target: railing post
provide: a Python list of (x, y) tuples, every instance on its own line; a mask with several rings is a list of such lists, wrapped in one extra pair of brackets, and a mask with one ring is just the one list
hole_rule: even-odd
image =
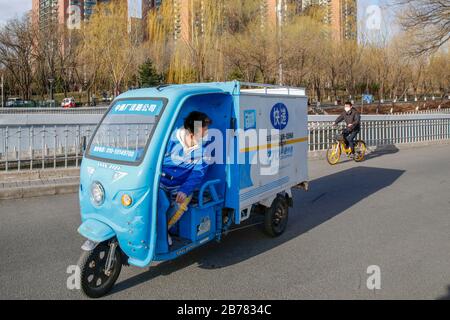
[(31, 126), (30, 131), (30, 170), (33, 170), (33, 165), (34, 147), (34, 128), (35, 127)]
[(18, 136), (18, 149), (17, 153), (18, 167), (18, 171), (22, 170), (21, 169), (21, 147), (22, 143), (21, 142), (22, 138), (22, 134), (21, 133), (22, 129), (20, 125), (19, 127)]
[(53, 166), (55, 170), (56, 168), (57, 151), (57, 127), (55, 124), (54, 129), (54, 136), (53, 147), (54, 145), (53, 152)]
[(313, 147), (313, 151), (316, 151), (316, 139), (315, 141), (316, 133), (316, 129), (315, 122), (312, 128), (312, 135)]
[(68, 166), (68, 154), (67, 150), (68, 140), (68, 127), (66, 124), (65, 129), (65, 144), (64, 148), (65, 166), (66, 169)]
[(9, 143), (9, 130), (8, 125), (5, 129), (5, 171), (8, 171), (8, 155), (9, 149), (8, 151)]
[(79, 165), (79, 158), (78, 160), (79, 154), (78, 154), (80, 142), (81, 140), (80, 125), (77, 125), (77, 130), (76, 137), (74, 142), (76, 165), (77, 169)]
[(45, 124), (42, 129), (42, 151), (41, 149), (42, 157), (42, 169), (45, 169), (45, 132), (46, 128), (45, 130)]

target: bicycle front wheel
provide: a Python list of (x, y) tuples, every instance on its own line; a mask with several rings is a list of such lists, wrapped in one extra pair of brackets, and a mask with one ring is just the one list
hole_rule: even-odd
[(341, 151), (340, 144), (337, 142), (336, 142), (332, 144), (327, 151), (327, 160), (330, 165), (335, 165), (339, 162), (341, 155)]

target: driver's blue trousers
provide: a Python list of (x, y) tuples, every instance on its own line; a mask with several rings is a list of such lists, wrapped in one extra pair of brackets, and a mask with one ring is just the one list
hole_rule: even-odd
[(167, 225), (169, 230), (180, 220), (183, 215), (188, 209), (188, 207), (192, 199), (192, 195), (189, 195), (182, 204), (177, 203), (174, 199), (179, 190), (179, 187), (172, 188), (161, 185), (161, 188), (166, 192), (168, 199), (171, 204), (168, 210), (167, 214), (168, 220)]

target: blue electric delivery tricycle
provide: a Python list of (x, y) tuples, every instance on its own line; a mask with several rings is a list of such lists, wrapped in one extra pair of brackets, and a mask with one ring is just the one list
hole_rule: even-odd
[[(174, 259), (210, 241), (217, 240), (234, 225), (239, 225), (254, 213), (260, 213), (268, 235), (279, 236), (285, 231), (288, 215), (288, 206), (292, 205), (291, 188), (297, 187), (307, 188), (307, 100), (303, 89), (249, 84), (234, 82), (162, 86), (155, 88), (132, 90), (117, 97), (104, 115), (85, 148), (81, 167), (79, 196), (82, 224), (77, 231), (87, 239), (82, 248), (82, 254), (78, 263), (81, 288), (86, 295), (93, 298), (101, 297), (110, 291), (117, 279), (124, 264), (145, 268), (153, 262)], [(214, 128), (223, 134), (223, 159), (211, 166), (200, 188), (196, 190), (188, 209), (176, 225), (172, 245), (168, 244), (167, 212), (172, 202), (160, 187), (161, 169), (165, 150), (172, 132), (181, 126), (185, 117), (193, 111), (202, 111), (210, 117)], [(280, 170), (262, 175), (258, 164), (237, 161), (239, 157), (251, 158), (259, 151), (264, 151), (271, 161), (280, 161)], [(237, 133), (262, 128), (274, 130), (279, 133), (272, 141), (269, 135), (253, 145), (241, 144)]]

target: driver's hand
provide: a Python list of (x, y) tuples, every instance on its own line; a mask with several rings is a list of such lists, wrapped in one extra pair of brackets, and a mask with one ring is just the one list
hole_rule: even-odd
[(348, 124), (348, 126), (349, 128), (353, 126), (353, 124)]
[(179, 204), (181, 204), (186, 200), (187, 196), (186, 194), (182, 192), (178, 192), (176, 198), (176, 202)]

